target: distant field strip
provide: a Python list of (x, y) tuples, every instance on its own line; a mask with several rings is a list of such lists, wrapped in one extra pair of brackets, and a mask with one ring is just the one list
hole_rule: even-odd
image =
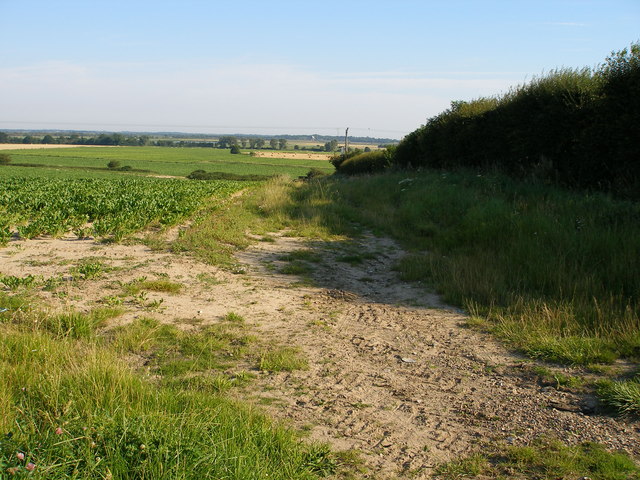
[(122, 166), (162, 175), (185, 176), (197, 169), (243, 175), (261, 175), (268, 176), (282, 174), (294, 176), (304, 175), (313, 167), (329, 173), (333, 171), (333, 166), (327, 161), (304, 158), (277, 158), (255, 157), (243, 154), (233, 155), (227, 150), (204, 148), (136, 147), (103, 148), (97, 147), (82, 147), (82, 148), (27, 150), (7, 151), (11, 156), (13, 166), (31, 166), (74, 169), (82, 168), (91, 169), (105, 169), (110, 161), (117, 161)]

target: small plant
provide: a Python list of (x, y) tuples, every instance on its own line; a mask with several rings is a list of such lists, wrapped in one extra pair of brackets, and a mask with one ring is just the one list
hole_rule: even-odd
[(244, 317), (233, 312), (229, 312), (224, 316), (223, 320), (227, 322), (240, 323), (244, 323), (245, 321)]
[(284, 347), (266, 351), (261, 355), (259, 363), (259, 369), (263, 371), (274, 372), (301, 370), (306, 370), (308, 367), (308, 361), (303, 357), (299, 348), (291, 347)]
[(12, 159), (10, 155), (9, 154), (1, 153), (0, 154), (0, 165), (8, 165), (11, 163)]
[(4, 275), (0, 275), (0, 283), (4, 284), (8, 288), (12, 290), (17, 289), (21, 287), (30, 287), (36, 284), (38, 280), (36, 276), (30, 275), (25, 276), (27, 277), (21, 277)]
[(99, 261), (94, 262), (86, 262), (81, 264), (71, 271), (81, 276), (81, 278), (86, 280), (88, 279), (100, 277), (107, 269), (105, 265)]
[(622, 415), (630, 415), (640, 417), (640, 374), (633, 379), (624, 381), (613, 381), (609, 380), (603, 381), (598, 384), (597, 393), (602, 403), (613, 410)]
[(444, 479), (452, 479), (450, 480), (472, 477), (474, 477), (484, 472), (488, 462), (486, 457), (480, 454), (475, 454), (469, 457), (452, 461), (445, 464), (441, 465), (436, 469), (436, 473)]
[(107, 167), (112, 170), (114, 170), (120, 168), (121, 164), (120, 161), (114, 160), (112, 160), (107, 163)]

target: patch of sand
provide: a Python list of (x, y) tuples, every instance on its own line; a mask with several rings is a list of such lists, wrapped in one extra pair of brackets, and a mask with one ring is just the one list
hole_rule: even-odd
[(256, 157), (263, 158), (273, 158), (296, 159), (302, 159), (323, 160), (328, 161), (331, 155), (331, 154), (314, 153), (296, 152), (279, 152), (259, 151), (255, 151), (254, 153)]

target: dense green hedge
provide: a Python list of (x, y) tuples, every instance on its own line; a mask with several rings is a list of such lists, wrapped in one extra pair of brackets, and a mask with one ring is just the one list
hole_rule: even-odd
[(640, 172), (640, 42), (627, 49), (612, 53), (597, 69), (560, 69), (513, 89), (505, 95), (474, 100), (452, 102), (451, 108), (428, 120), (426, 124), (403, 139), (396, 151), (394, 162), (402, 166), (445, 168), (467, 167), (482, 168), (497, 168), (516, 175), (541, 177), (572, 187), (611, 190), (627, 196), (639, 197)]

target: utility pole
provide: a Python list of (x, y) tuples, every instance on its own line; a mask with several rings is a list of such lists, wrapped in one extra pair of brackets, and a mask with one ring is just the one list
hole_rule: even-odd
[(345, 154), (349, 153), (348, 152), (348, 146), (349, 148), (348, 141), (348, 133), (349, 129), (347, 126), (345, 134)]

